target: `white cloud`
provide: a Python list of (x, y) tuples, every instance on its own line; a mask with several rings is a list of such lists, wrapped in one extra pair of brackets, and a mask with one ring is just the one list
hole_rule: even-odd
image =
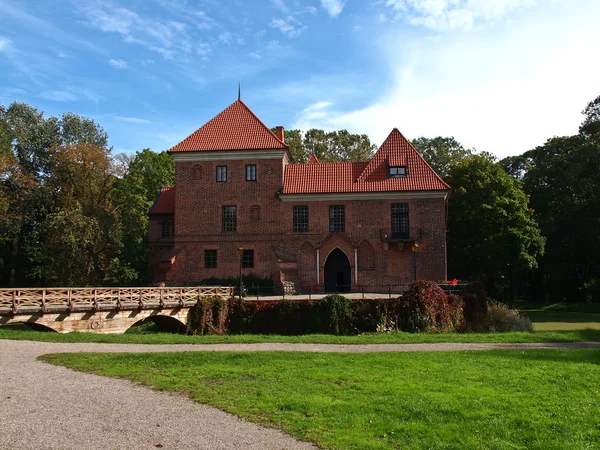
[(119, 121), (136, 124), (146, 124), (150, 123), (150, 121), (145, 119), (134, 117), (118, 116), (114, 116), (115, 119)]
[[(518, 9), (535, 5), (537, 0), (385, 0), (385, 5), (393, 11), (393, 20), (403, 20), (413, 25), (419, 25), (435, 31), (445, 31), (457, 29), (469, 30), (481, 23), (493, 22), (501, 19)], [(388, 17), (382, 14), (379, 20), (386, 21)], [(543, 2), (548, 0), (540, 0)]]
[(271, 0), (271, 3), (278, 9), (285, 13), (288, 13), (289, 9), (283, 0)]
[(320, 0), (322, 6), (328, 13), (331, 17), (335, 17), (339, 15), (342, 11), (345, 5), (346, 1), (344, 0)]
[(4, 37), (0, 37), (0, 53), (7, 53), (12, 50), (12, 41)]
[(77, 96), (71, 92), (63, 90), (48, 90), (40, 93), (38, 97), (48, 100), (58, 102), (73, 102), (77, 100)]
[(208, 56), (212, 51), (209, 43), (199, 43), (196, 52), (199, 56)]
[(140, 45), (151, 51), (158, 53), (166, 59), (186, 59), (192, 49), (199, 30), (206, 30), (213, 27), (214, 21), (203, 12), (199, 11), (189, 10), (184, 6), (175, 4), (168, 10), (186, 22), (166, 19), (162, 17), (154, 18), (143, 16), (134, 11), (124, 8), (115, 8), (109, 4), (99, 3), (89, 3), (79, 7), (79, 11), (83, 16), (88, 26), (107, 33), (118, 33), (126, 43)]
[(308, 27), (303, 24), (289, 15), (286, 19), (276, 18), (271, 19), (270, 26), (277, 29), (287, 36), (291, 38), (297, 37), (305, 31)]
[(270, 40), (266, 47), (269, 50), (277, 50), (281, 49), (281, 46), (279, 41), (277, 40)]
[[(454, 136), (466, 146), (491, 152), (501, 157), (521, 153), (543, 143), (552, 136), (575, 134), (582, 119), (580, 112), (588, 102), (600, 94), (600, 61), (593, 57), (600, 34), (597, 19), (600, 14), (600, 4), (589, 0), (587, 17), (581, 18), (579, 5), (557, 3), (547, 8), (537, 8), (523, 13), (520, 18), (496, 24), (490, 29), (475, 29), (469, 34), (454, 32), (439, 40), (426, 36), (416, 40), (407, 39), (401, 30), (395, 30), (377, 42), (378, 48), (386, 48), (382, 58), (389, 65), (385, 71), (391, 78), (387, 87), (366, 106), (355, 109), (333, 109), (331, 104), (320, 103), (304, 109), (298, 116), (294, 128), (346, 129), (367, 134), (377, 143), (381, 143), (393, 127), (399, 127), (408, 138), (423, 136)], [(306, 89), (312, 89), (312, 80), (307, 80)], [(577, 61), (575, 66), (564, 61)]]
[(251, 57), (255, 59), (260, 59), (263, 57), (257, 52), (250, 52), (252, 53), (247, 54)]
[(128, 64), (125, 60), (119, 59), (109, 59), (109, 64), (115, 68), (118, 69), (124, 69), (128, 68)]
[(220, 41), (225, 44), (230, 45), (232, 44), (232, 37), (231, 33), (227, 31), (222, 31), (224, 32), (219, 33), (218, 37), (219, 41)]

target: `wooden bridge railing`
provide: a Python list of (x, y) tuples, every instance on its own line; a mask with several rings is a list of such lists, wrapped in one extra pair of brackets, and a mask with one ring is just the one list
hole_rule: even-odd
[(101, 310), (144, 309), (167, 307), (186, 307), (193, 306), (200, 296), (218, 296), (226, 298), (233, 296), (233, 287), (202, 286), (202, 287), (151, 287), (129, 288), (32, 288), (0, 289), (0, 315), (15, 314), (22, 312), (39, 312)]

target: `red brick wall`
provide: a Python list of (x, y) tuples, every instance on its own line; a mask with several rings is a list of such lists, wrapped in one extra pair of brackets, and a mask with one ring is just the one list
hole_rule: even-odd
[[(352, 271), (352, 281), (355, 285), (354, 249), (358, 248), (358, 284), (367, 286), (411, 283), (414, 279), (414, 256), (408, 242), (400, 252), (397, 243), (390, 243), (386, 251), (380, 239), (380, 229), (391, 230), (391, 203), (409, 203), (410, 237), (419, 240), (419, 251), (416, 255), (417, 275), (418, 279), (446, 280), (445, 221), (445, 199), (321, 201), (317, 202), (282, 202), (278, 195), (282, 185), (284, 165), (281, 159), (268, 160), (215, 162), (177, 162), (176, 169), (175, 247), (181, 249), (172, 268), (166, 274), (166, 283), (171, 284), (195, 283), (209, 277), (234, 277), (238, 275), (239, 265), (238, 247), (253, 248), (255, 253), (255, 268), (244, 269), (244, 273), (252, 272), (261, 277), (272, 277), (277, 284), (280, 277), (280, 268), (273, 247), (277, 246), (298, 257), (297, 270), (291, 270), (286, 264), (286, 278), (295, 273), (297, 285), (316, 285), (316, 248), (320, 253), (319, 282), (323, 284), (324, 266), (328, 253), (338, 246), (348, 256)], [(293, 233), (293, 207), (296, 203), (309, 206), (309, 233)], [(345, 205), (345, 233), (330, 234), (329, 229), (329, 205)], [(221, 232), (222, 205), (237, 205), (237, 232)], [(217, 269), (205, 269), (203, 252), (207, 249), (217, 249)], [(257, 181), (245, 181), (245, 164), (257, 164)], [(227, 165), (227, 183), (216, 182), (216, 165)], [(151, 220), (150, 230), (151, 242), (155, 242), (156, 224)], [(260, 220), (252, 220), (252, 207), (260, 208)]]

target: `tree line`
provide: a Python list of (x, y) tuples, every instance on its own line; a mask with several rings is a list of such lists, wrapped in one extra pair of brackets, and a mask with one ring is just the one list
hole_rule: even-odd
[[(0, 285), (26, 286), (147, 285), (147, 257), (148, 211), (161, 187), (174, 184), (175, 170), (173, 160), (165, 153), (145, 149), (132, 156), (112, 153), (106, 132), (93, 120), (72, 113), (47, 117), (32, 106), (22, 103), (13, 103), (7, 107), (0, 105)], [(600, 100), (599, 96), (583, 110), (584, 120), (577, 135), (551, 138), (544, 144), (520, 155), (497, 160), (492, 154), (467, 148), (452, 137), (416, 138), (412, 142), (430, 164), (452, 187), (448, 210), (448, 276), (466, 280), (481, 280), (493, 295), (503, 299), (522, 297), (541, 300), (581, 300), (600, 297), (600, 203), (597, 193), (600, 189)], [(303, 163), (314, 153), (321, 161), (368, 161), (377, 149), (367, 136), (342, 130), (330, 132), (312, 129), (285, 131), (292, 162)]]
[(94, 121), (72, 113), (47, 117), (32, 106), (22, 103), (13, 103), (7, 107), (0, 105), (0, 285), (5, 286), (77, 286), (100, 285), (143, 285), (147, 283), (147, 254), (148, 212), (161, 186), (174, 184), (175, 172), (173, 161), (165, 152), (156, 153), (146, 149), (132, 157), (112, 154), (106, 132)]

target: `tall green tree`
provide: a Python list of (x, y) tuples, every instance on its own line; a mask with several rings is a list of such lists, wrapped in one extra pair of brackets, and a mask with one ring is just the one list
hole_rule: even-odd
[[(377, 148), (370, 140), (368, 136), (363, 134), (354, 134), (344, 130), (326, 132), (320, 129), (311, 129), (305, 132), (296, 129), (285, 131), (285, 141), (288, 145), (292, 163), (304, 163), (314, 154), (321, 162), (364, 161), (368, 161), (373, 155)], [(275, 128), (271, 130), (275, 133)]]
[(536, 212), (536, 217), (547, 240), (547, 252), (541, 263), (540, 273), (547, 295), (556, 300), (583, 300), (588, 287), (595, 285), (595, 297), (600, 296), (600, 242), (598, 238), (600, 234), (600, 177), (597, 172), (600, 165), (600, 146), (598, 142), (583, 135), (551, 138), (544, 145), (524, 154), (531, 162), (530, 167), (523, 179), (526, 191), (531, 195), (531, 203)]
[(474, 154), (474, 150), (466, 148), (453, 137), (443, 137), (439, 136), (434, 138), (419, 137), (410, 141), (413, 145), (421, 154), (438, 174), (443, 178), (447, 177), (452, 167), (462, 161), (466, 158)]
[(524, 276), (530, 270), (537, 267), (539, 258), (544, 254), (544, 239), (528, 205), (528, 198), (522, 189), (521, 182), (511, 177), (498, 165), (481, 156), (471, 156), (451, 167), (448, 176), (448, 180), (453, 189), (449, 202), (448, 213), (448, 260), (451, 276), (484, 282), (489, 291), (499, 296), (516, 295), (515, 280)]
[(27, 285), (44, 282), (41, 258), (48, 254), (43, 248), (47, 229), (46, 219), (49, 212), (55, 207), (57, 191), (52, 189), (49, 181), (52, 177), (51, 168), (52, 160), (51, 147), (58, 145), (84, 143), (92, 143), (104, 148), (107, 144), (106, 133), (94, 121), (69, 113), (59, 117), (46, 117), (35, 108), (24, 103), (15, 102), (6, 107), (0, 105), (0, 154), (2, 154), (1, 195), (4, 215), (0, 220), (0, 251), (2, 262), (0, 266), (0, 283)]
[(136, 154), (129, 162), (125, 175), (115, 181), (114, 188), (114, 199), (120, 230), (120, 244), (118, 253), (113, 261), (104, 283), (116, 285), (143, 285), (147, 284), (148, 256), (148, 213), (161, 188), (175, 183), (175, 165), (173, 159), (165, 152), (156, 153), (147, 148)]

